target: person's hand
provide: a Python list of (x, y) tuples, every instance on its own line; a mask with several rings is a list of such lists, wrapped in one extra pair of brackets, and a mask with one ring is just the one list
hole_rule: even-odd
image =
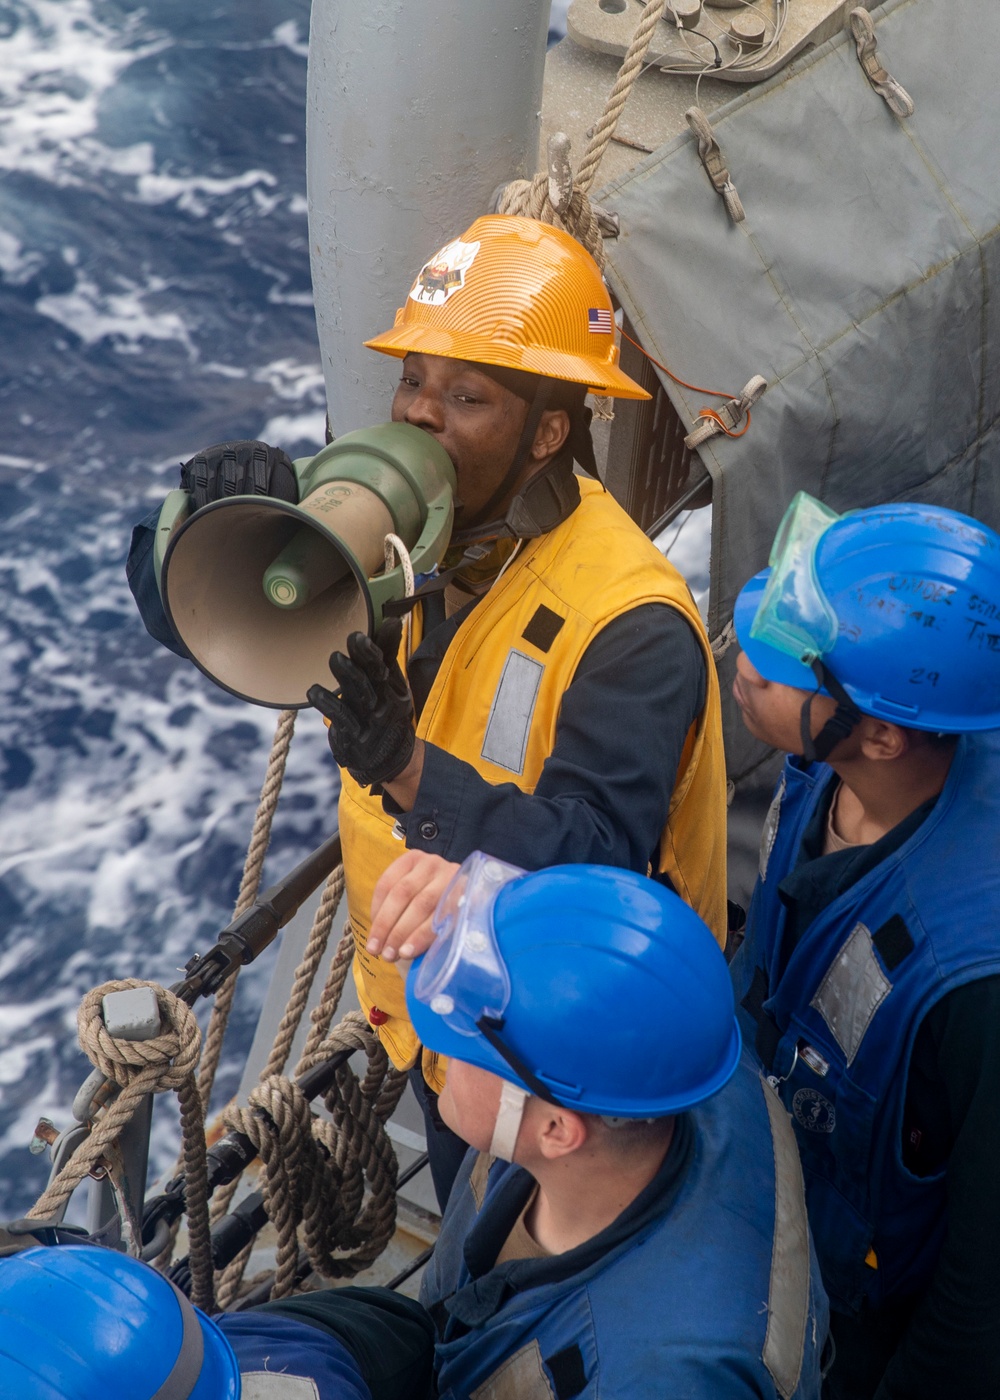
[(181, 466), (181, 488), (189, 494), (193, 511), (211, 502), (235, 495), (249, 494), (277, 498), (294, 504), (298, 502), (298, 486), (291, 460), (284, 451), (260, 441), (242, 440), (217, 444), (202, 450)]
[(381, 955), (386, 961), (411, 960), (426, 952), (435, 939), (430, 923), (441, 897), (460, 866), (428, 852), (409, 851), (393, 862), (380, 877), (373, 894), (371, 928), (365, 948), (368, 953)]
[(348, 656), (334, 651), (329, 660), (330, 669), (341, 688), (336, 693), (318, 684), (309, 688), (306, 700), (329, 720), (328, 740), (335, 760), (361, 785), (377, 788), (399, 775), (409, 764), (415, 745), (412, 697), (397, 660), (403, 623), (397, 617), (384, 620), (373, 640), (361, 632), (352, 633), (347, 640)]

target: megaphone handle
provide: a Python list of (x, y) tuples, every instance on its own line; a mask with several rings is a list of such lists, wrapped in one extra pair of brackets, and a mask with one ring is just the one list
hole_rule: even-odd
[[(409, 552), (403, 540), (396, 533), (390, 532), (384, 536), (385, 556), (385, 569), (387, 573), (393, 569), (395, 556), (398, 560), (403, 573), (406, 596), (411, 596), (414, 592), (415, 578)], [(405, 641), (404, 654), (408, 662), (412, 648), (412, 614), (408, 611), (403, 620)]]
[(405, 587), (407, 597), (413, 593), (415, 577), (410, 554), (403, 540), (396, 533), (389, 532), (384, 536), (385, 552), (385, 569), (387, 574), (394, 568), (394, 555), (398, 560), (403, 572)]

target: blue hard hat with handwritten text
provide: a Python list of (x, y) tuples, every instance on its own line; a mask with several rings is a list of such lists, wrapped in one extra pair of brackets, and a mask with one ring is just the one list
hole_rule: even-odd
[(810, 662), (820, 659), (861, 711), (908, 727), (954, 733), (1000, 728), (1000, 536), (977, 520), (946, 508), (912, 503), (887, 504), (839, 515), (800, 492), (784, 517), (771, 554), (771, 567), (749, 580), (736, 601), (734, 623), (739, 643), (759, 674), (774, 682), (814, 691), (817, 684)]

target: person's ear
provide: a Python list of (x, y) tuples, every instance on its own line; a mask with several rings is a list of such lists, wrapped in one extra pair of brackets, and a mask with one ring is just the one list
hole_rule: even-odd
[(546, 1104), (536, 1099), (544, 1111), (535, 1126), (539, 1153), (549, 1161), (568, 1156), (582, 1147), (589, 1138), (589, 1127), (582, 1116), (569, 1110)]
[(878, 719), (872, 716), (864, 716), (860, 724), (859, 740), (862, 756), (872, 761), (893, 761), (905, 755), (911, 747), (909, 736), (903, 728), (891, 722)]
[(566, 410), (561, 408), (543, 411), (536, 431), (531, 453), (532, 460), (537, 462), (546, 460), (554, 456), (563, 446), (567, 440), (570, 430), (570, 419)]

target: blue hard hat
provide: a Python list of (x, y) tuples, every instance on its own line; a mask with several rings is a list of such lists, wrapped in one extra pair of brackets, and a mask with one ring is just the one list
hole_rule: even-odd
[[(415, 962), (406, 981), (407, 1008), (421, 1042), (434, 1051), (463, 1060), (564, 1106), (596, 1115), (638, 1118), (666, 1117), (708, 1098), (725, 1084), (737, 1067), (741, 1048), (730, 979), (723, 955), (706, 925), (684, 902), (658, 882), (632, 872), (595, 865), (564, 865), (530, 874), (517, 874), (503, 882), (475, 927), (448, 931), (444, 943), (463, 939), (468, 952), (433, 949)], [(441, 975), (429, 981), (420, 971), (429, 958), (441, 964)], [(476, 902), (463, 894), (463, 909)]]
[(33, 1248), (0, 1261), (0, 1395), (25, 1400), (177, 1400), (240, 1400), (241, 1382), (235, 1355), (218, 1327), (149, 1266), (106, 1248), (75, 1245)]
[[(862, 712), (908, 727), (937, 732), (956, 733), (1000, 728), (1000, 536), (973, 518), (938, 506), (900, 503), (853, 511), (835, 520), (816, 539), (810, 561), (813, 580), (835, 620), (835, 641), (815, 648), (815, 653)], [(760, 675), (773, 682), (811, 691), (818, 685), (810, 664), (762, 639), (759, 612), (773, 570), (764, 570), (748, 582), (738, 596), (733, 615), (738, 642)]]

